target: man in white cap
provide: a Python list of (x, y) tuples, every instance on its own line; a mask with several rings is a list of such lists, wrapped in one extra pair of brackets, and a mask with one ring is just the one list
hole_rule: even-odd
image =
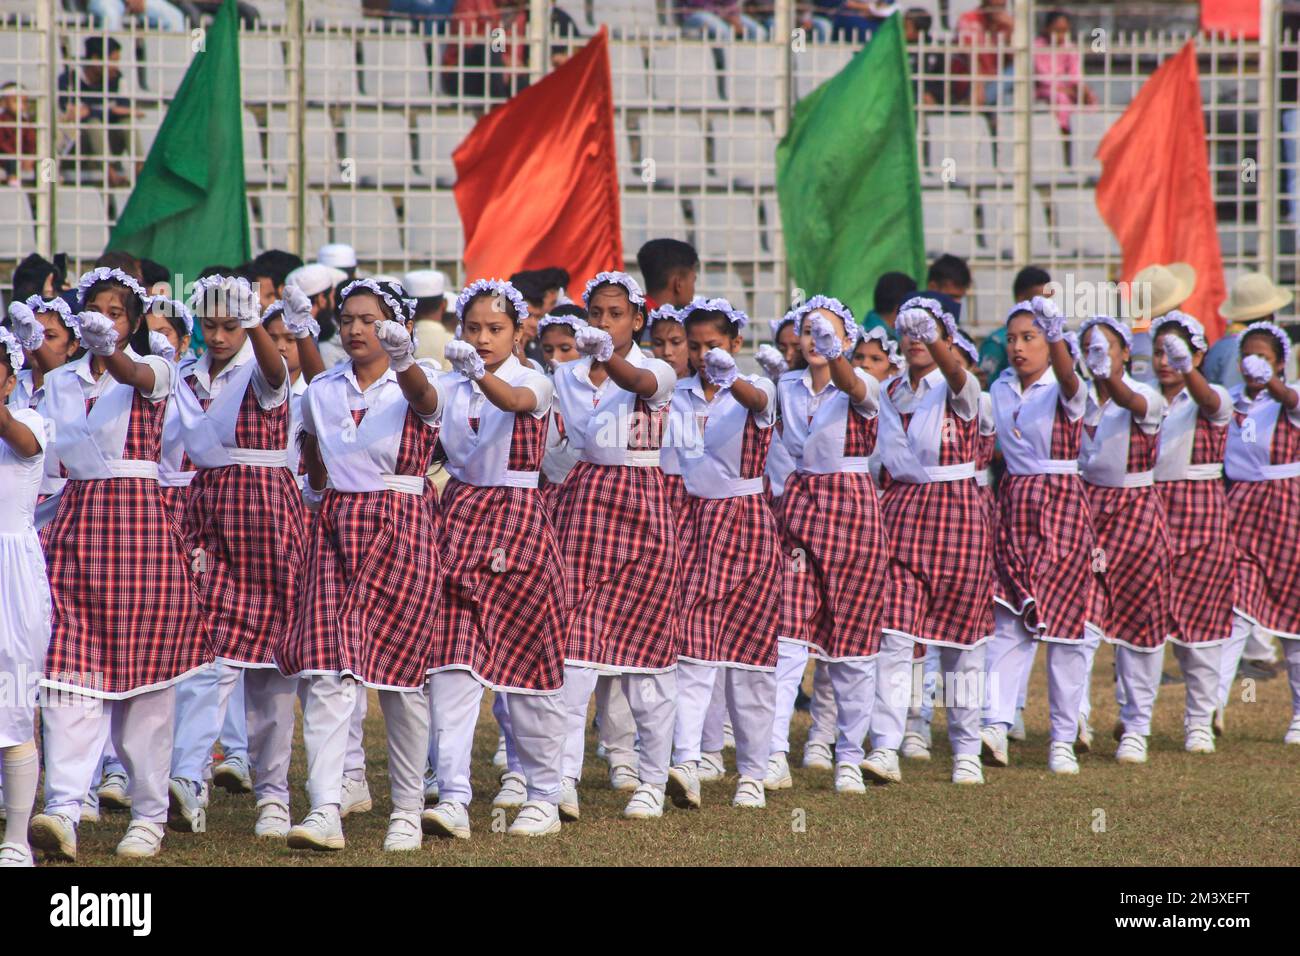
[(1241, 275), (1232, 285), (1228, 298), (1219, 309), (1219, 314), (1225, 321), (1225, 335), (1212, 345), (1203, 362), (1203, 374), (1211, 382), (1230, 389), (1244, 384), (1239, 367), (1239, 345), (1235, 335), (1250, 325), (1264, 321), (1276, 321), (1275, 314), (1290, 305), (1294, 297), (1290, 291), (1276, 286), (1267, 275), (1255, 271)]
[(353, 247), (345, 243), (330, 243), (322, 246), (319, 251), (316, 262), (337, 269), (342, 270), (347, 278), (355, 278), (357, 266), (357, 257)]
[(286, 285), (295, 285), (311, 299), (313, 317), (321, 327), (318, 346), (326, 368), (331, 368), (347, 356), (337, 340), (334, 318), (335, 305), (334, 294), (337, 285), (349, 277), (340, 269), (317, 262), (301, 266), (289, 273), (285, 280)]
[(1153, 366), (1153, 346), (1149, 331), (1153, 321), (1168, 312), (1180, 307), (1193, 293), (1197, 278), (1195, 269), (1187, 263), (1152, 264), (1139, 271), (1130, 282), (1130, 305), (1133, 324), (1133, 343), (1131, 349), (1130, 373), (1133, 378), (1152, 387), (1158, 387), (1158, 381)]
[(412, 270), (403, 276), (401, 283), (408, 296), (417, 300), (415, 319), (416, 359), (430, 358), (445, 364), (444, 348), (455, 336), (455, 314), (447, 312), (446, 303), (447, 278), (440, 270)]

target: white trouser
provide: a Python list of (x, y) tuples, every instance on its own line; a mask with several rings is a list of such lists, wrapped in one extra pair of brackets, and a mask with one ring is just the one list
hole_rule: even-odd
[(504, 740), (507, 771), (523, 774), (523, 765), (514, 738), (510, 720), (508, 703), (505, 692), (494, 692), (491, 708), (491, 712), (498, 726), (500, 738)]
[(1031, 658), (1030, 666), (1025, 669), (1021, 683), (1017, 704), (1017, 710), (1023, 710), (1026, 706), (1030, 681), (1034, 663), (1037, 657), (1041, 642), (1035, 642), (1034, 648), (1034, 652)]
[(778, 639), (778, 660), (775, 678), (776, 683), (774, 717), (770, 749), (771, 753), (787, 753), (789, 749), (789, 733), (794, 707), (809, 655), (809, 649), (806, 645)]
[(301, 678), (303, 713), (303, 733), (308, 775), (307, 785), (310, 807), (314, 809), (330, 805), (341, 806), (341, 795), (347, 746), (349, 722), (356, 706), (356, 696), (365, 692), (365, 688), (350, 677), (314, 675)]
[(202, 781), (211, 758), (212, 749), (222, 726), (233, 692), (239, 681), (241, 669), (222, 663), (215, 663), (175, 684), (175, 735), (171, 759), (171, 776), (197, 782)]
[(1253, 627), (1249, 621), (1235, 613), (1232, 618), (1232, 624), (1228, 641), (1224, 644), (1220, 662), (1219, 682), (1217, 699), (1219, 707), (1226, 707), (1230, 697), (1233, 683), (1249, 637)]
[(363, 684), (358, 690), (356, 704), (350, 719), (344, 771), (344, 777), (356, 780), (364, 780), (366, 767), (364, 743), (364, 724), (368, 707), (368, 693)]
[(807, 744), (820, 743), (830, 746), (834, 744), (836, 733), (834, 693), (830, 682), (826, 663), (820, 659), (814, 662), (813, 687), (810, 704), (811, 723), (807, 738)]
[(105, 742), (110, 733), (128, 777), (132, 819), (164, 825), (167, 817), (169, 772), (174, 722), (175, 688), (171, 686), (113, 702), (72, 694), (55, 694), (42, 712), (46, 775), (46, 812), (59, 812), (79, 822), (82, 802), (99, 765)]
[(124, 767), (113, 746), (110, 734), (105, 743), (102, 764), (102, 773), (116, 772), (125, 773)]
[(774, 710), (775, 672), (679, 661), (677, 706), (674, 734), (674, 763), (692, 763), (700, 759), (705, 721), (718, 688), (722, 689), (725, 709), (732, 714), (733, 733), (736, 739), (737, 769), (740, 775), (760, 780), (764, 778), (770, 750), (770, 736)]
[(677, 695), (673, 739), (673, 762), (678, 765), (698, 762), (701, 756), (701, 745), (705, 720), (712, 699), (718, 676), (718, 665), (684, 660), (679, 660), (677, 671)]
[(1270, 664), (1275, 663), (1278, 659), (1278, 652), (1271, 632), (1261, 627), (1252, 627), (1249, 632), (1242, 655), (1244, 659)]
[[(378, 697), (385, 723), (391, 802), (394, 810), (417, 812), (423, 809), (423, 780), (430, 728), (430, 710), (425, 687), (408, 691), (378, 690)], [(359, 687), (360, 696), (365, 696), (366, 688)]]
[(875, 702), (876, 660), (827, 662), (827, 669), (834, 694), (836, 709), (836, 729), (835, 758), (837, 763), (860, 764), (865, 757), (864, 744), (869, 727)]
[(585, 722), (591, 696), (597, 689), (601, 676), (610, 677), (593, 668), (565, 664), (562, 702), (565, 712), (565, 734), (562, 755), (562, 776), (577, 781), (581, 779), (585, 745)]
[[(705, 753), (719, 753), (725, 748), (725, 738), (728, 721), (728, 712), (726, 700), (726, 682), (718, 679), (714, 684), (714, 689), (706, 715), (701, 740), (701, 750)], [(765, 739), (770, 737), (770, 728), (765, 734)]]
[[(1096, 654), (1101, 642), (1101, 637), (1093, 632), (1089, 631), (1084, 634), (1083, 647), (1086, 658), (1086, 669), (1078, 718), (1080, 725), (1088, 723), (1091, 715), (1091, 685)], [(1123, 688), (1116, 682), (1115, 694), (1118, 702), (1123, 705)]]
[(880, 650), (876, 658), (875, 698), (870, 726), (872, 744), (875, 748), (898, 750), (902, 743), (909, 706), (913, 698), (913, 640), (887, 631), (882, 636)]
[(440, 801), (468, 805), (472, 798), (470, 767), (474, 732), (479, 714), (484, 687), (468, 670), (452, 669), (431, 674), (428, 687), (432, 715), (431, 734), (437, 738), (437, 774)]
[(555, 804), (559, 802), (562, 786), (561, 765), (565, 739), (566, 715), (562, 692), (550, 694), (497, 693), (497, 700), (501, 702), (505, 720), (500, 722), (507, 739), (507, 760), (511, 771), (523, 774), (526, 780), (529, 800)]
[(1292, 718), (1300, 717), (1300, 639), (1288, 639), (1280, 639), (1287, 668), (1292, 700)]
[[(940, 664), (938, 650), (933, 646), (927, 646), (924, 656), (919, 662), (913, 661), (912, 682), (913, 706), (916, 715), (922, 723), (928, 724), (932, 722), (936, 703), (936, 696), (940, 692), (939, 683)], [(909, 719), (914, 716), (913, 709), (909, 708)]]
[(245, 699), (243, 675), (241, 671), (229, 698), (219, 736), (219, 742), (225, 759), (238, 757), (247, 761), (248, 742), (247, 716)]
[(1213, 644), (1206, 646), (1188, 646), (1172, 643), (1173, 652), (1184, 678), (1186, 694), (1184, 726), (1186, 731), (1198, 727), (1210, 727), (1218, 701), (1219, 664), (1224, 648), (1223, 644)]
[[(629, 673), (614, 675), (621, 684), (635, 721), (638, 752), (638, 774), (642, 782), (662, 787), (666, 782), (671, 751), (677, 683), (676, 670), (660, 673)], [(591, 668), (566, 665), (564, 700), (566, 727), (562, 775), (576, 780), (580, 778), (588, 706), (599, 672)]]
[(1123, 644), (1115, 644), (1115, 652), (1117, 687), (1117, 695), (1120, 705), (1120, 720), (1125, 732), (1149, 737), (1152, 715), (1161, 680), (1164, 652), (1163, 644), (1159, 649), (1151, 651), (1136, 650)]
[[(927, 648), (925, 661), (934, 660), (933, 678), (928, 682), (927, 697), (946, 709), (950, 742), (954, 755), (972, 755), (980, 752), (980, 718), (986, 699), (985, 644), (970, 648), (933, 645)], [(871, 720), (872, 744), (878, 748), (897, 750), (901, 745), (909, 703), (913, 698), (912, 640), (897, 635), (884, 634), (878, 657), (874, 707)]]
[[(995, 604), (995, 628), (993, 638), (986, 643), (985, 661), (986, 677), (985, 705), (982, 721), (985, 725), (1001, 724), (1008, 729), (1014, 722), (1017, 698), (1025, 669), (1032, 666), (1036, 640), (1024, 626), (1022, 619), (999, 604)], [(1085, 641), (1046, 641), (1051, 737), (1052, 742), (1072, 742), (1077, 738), (1080, 710), (1088, 669), (1088, 649)]]
[(621, 681), (614, 675), (603, 674), (598, 679), (595, 687), (598, 739), (606, 751), (606, 759), (611, 767), (625, 766), (637, 770), (637, 756), (636, 723)]
[(249, 740), (247, 747), (248, 761), (253, 773), (253, 790), (257, 801), (273, 799), (289, 805), (289, 786), (288, 775), (293, 741), (295, 717), (294, 707), (299, 678), (283, 676), (276, 667), (246, 669), (239, 684), (244, 689), (242, 696), (246, 702), (246, 724)]

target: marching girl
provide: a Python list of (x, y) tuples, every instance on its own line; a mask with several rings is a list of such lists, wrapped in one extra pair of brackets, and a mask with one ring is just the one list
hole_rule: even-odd
[(674, 523), (659, 466), (660, 435), (678, 377), (671, 366), (642, 352), (634, 342), (644, 323), (644, 295), (632, 276), (616, 272), (599, 274), (588, 283), (584, 296), (591, 327), (577, 331), (576, 342), (583, 359), (560, 366), (555, 379), (556, 396), (569, 440), (582, 456), (563, 486), (555, 522), (564, 563), (568, 624), (565, 658), (564, 698), (567, 715), (561, 814), (570, 820), (578, 817), (576, 785), (581, 773), (587, 704), (601, 672), (616, 674), (631, 708), (639, 741), (639, 783), (623, 813), (626, 818), (641, 819), (661, 817), (672, 741), (677, 659), (680, 564)]
[(513, 835), (540, 836), (558, 832), (565, 716), (561, 695), (564, 644), (563, 571), (552, 527), (537, 486), (553, 392), (551, 381), (517, 359), (512, 349), (528, 313), (527, 303), (509, 282), (480, 279), (466, 288), (456, 302), (461, 337), (448, 343), (445, 356), (453, 369), (439, 380), (445, 400), (440, 438), (451, 477), (441, 494), (443, 607), (436, 626), (429, 689), (437, 747), (439, 802), (422, 816), (427, 830), (444, 837), (469, 838), (470, 764), (473, 736), (484, 686), (492, 687), (504, 703), (508, 774), (522, 777), (527, 796), (508, 832)]
[(990, 388), (996, 427), (1007, 468), (999, 490), (995, 564), (1000, 581), (994, 608), (994, 634), (985, 651), (988, 695), (982, 720), (983, 758), (1001, 767), (1007, 764), (1007, 732), (1014, 722), (1018, 693), (1038, 641), (1046, 642), (1051, 728), (1048, 767), (1054, 773), (1071, 774), (1079, 772), (1073, 748), (1087, 675), (1085, 620), (1093, 584), (1092, 559), (1094, 540), (1087, 500), (1078, 472), (1079, 446), (1087, 394), (1065, 339), (1064, 318), (1051, 300), (1039, 296), (1016, 304), (1006, 317), (1009, 365)]
[(577, 329), (586, 325), (585, 312), (581, 307), (571, 303), (558, 306), (538, 321), (538, 338), (547, 373), (552, 375), (560, 364), (581, 358), (576, 348), (575, 336)]
[(879, 325), (860, 333), (860, 337), (852, 353), (851, 362), (855, 368), (862, 368), (881, 382), (885, 382), (902, 372), (906, 367), (906, 361), (899, 352), (897, 345)]
[[(681, 313), (671, 305), (662, 305), (650, 313), (648, 319), (652, 355), (671, 366), (679, 383), (692, 377), (690, 353)], [(665, 491), (676, 522), (679, 546), (686, 533), (686, 523), (690, 510), (676, 443), (670, 439), (670, 434), (665, 434), (665, 440), (660, 450), (660, 466), (663, 473)]]
[(1233, 402), (1225, 388), (1208, 383), (1199, 369), (1208, 348), (1202, 324), (1190, 315), (1174, 310), (1159, 318), (1152, 328), (1154, 371), (1169, 409), (1161, 427), (1155, 469), (1155, 486), (1163, 503), (1170, 546), (1168, 616), (1164, 628), (1184, 676), (1186, 685), (1185, 750), (1195, 753), (1214, 752), (1213, 717), (1218, 705), (1219, 669), (1223, 648), (1231, 632), (1235, 557), (1229, 529), (1229, 513), (1223, 482), (1223, 460)]
[[(182, 367), (175, 398), (187, 457), (197, 468), (187, 495), (183, 524), (186, 546), (195, 560), (198, 591), (219, 666), (177, 691), (177, 735), (173, 752), (170, 826), (199, 833), (207, 794), (202, 778), (235, 686), (242, 677), (258, 816), (253, 833), (260, 837), (285, 837), (289, 828), (288, 768), (292, 744), (296, 681), (282, 675), (275, 666), (272, 651), (285, 632), (297, 597), (297, 576), (303, 562), (305, 532), (300, 493), (289, 465), (290, 417), (287, 364), (263, 325), (259, 294), (245, 279), (213, 276), (197, 282), (189, 307), (199, 318), (207, 348), (202, 357)], [(304, 315), (284, 313), (285, 324), (310, 336), (310, 308)]]
[(28, 841), (28, 825), (35, 799), (40, 768), (34, 736), (35, 698), (31, 684), (40, 676), (50, 635), (51, 607), (43, 554), (34, 526), (35, 507), (43, 475), (43, 461), (47, 439), (45, 422), (34, 409), (9, 405), (25, 363), (22, 347), (9, 331), (0, 327), (0, 481), (5, 489), (5, 507), (0, 514), (0, 577), (4, 582), (4, 600), (0, 607), (0, 671), (8, 677), (14, 690), (0, 706), (0, 783), (3, 789), (4, 833), (0, 848), (0, 867), (26, 867), (34, 865)]
[(213, 660), (205, 625), (188, 569), (157, 486), (165, 403), (173, 390), (175, 367), (161, 357), (141, 354), (149, 336), (143, 320), (149, 297), (135, 280), (116, 269), (98, 268), (83, 276), (79, 286), (80, 326), (87, 354), (46, 377), (45, 415), (55, 423), (54, 451), (69, 475), (51, 527), (46, 555), (54, 618), (43, 683), (59, 697), (42, 711), (46, 752), (46, 811), (31, 821), (33, 844), (56, 856), (74, 860), (80, 808), (110, 733), (129, 780), (132, 821), (116, 852), (125, 857), (148, 857), (159, 853), (168, 809), (168, 772), (173, 736), (174, 684)]
[(881, 647), (877, 667), (872, 727), (873, 749), (861, 766), (876, 783), (901, 781), (898, 758), (913, 684), (911, 663), (914, 645), (925, 645), (937, 656), (937, 673), (946, 691), (949, 734), (954, 756), (953, 783), (982, 784), (980, 718), (984, 647), (993, 629), (991, 552), (984, 500), (975, 478), (980, 436), (980, 383), (958, 357), (956, 322), (947, 305), (934, 296), (912, 296), (901, 307), (896, 321), (909, 371), (888, 381), (880, 412), (879, 453), (889, 477), (880, 505), (890, 534), (890, 555)]
[[(61, 298), (46, 299), (34, 294), (24, 302), (11, 303), (8, 311), (13, 336), (26, 353), (22, 369), (16, 372), (15, 384), (7, 402), (14, 409), (37, 408), (44, 395), (44, 381), (47, 374), (71, 361), (81, 347), (79, 325), (68, 304)], [(54, 492), (42, 489), (42, 494), (48, 495)]]
[[(188, 496), (189, 485), (195, 473), (192, 463), (185, 460), (178, 402), (169, 401), (164, 417), (161, 458), (159, 472), (159, 488), (169, 516), (173, 519), (178, 536), (182, 534), (183, 515)], [(174, 361), (188, 352), (193, 330), (194, 316), (183, 303), (161, 297), (154, 297), (145, 318), (151, 334), (152, 350), (155, 354), (170, 355)], [(160, 342), (153, 336), (161, 336), (164, 341)]]
[[(777, 681), (792, 673), (796, 686), (809, 650), (826, 660), (836, 706), (836, 791), (843, 793), (865, 793), (860, 766), (874, 697), (875, 659), (880, 643), (880, 615), (889, 550), (867, 461), (875, 448), (880, 382), (849, 363), (856, 325), (849, 310), (836, 299), (816, 295), (797, 309), (795, 323), (807, 369), (783, 374), (778, 386), (784, 440), (797, 468), (786, 482), (782, 506), (785, 558)], [(787, 732), (794, 694), (779, 688), (766, 787), (790, 787)]]
[[(567, 441), (561, 416), (554, 410), (549, 418), (546, 445), (541, 467), (543, 499), (549, 513), (553, 519), (560, 489), (578, 459), (576, 451)], [(576, 330), (587, 326), (585, 315), (579, 315), (580, 307), (572, 306), (561, 308), (574, 309), (572, 313), (546, 315), (538, 321), (539, 337), (544, 357), (553, 377), (560, 365), (580, 358), (576, 345)]]
[(1271, 323), (1257, 323), (1239, 335), (1243, 385), (1232, 390), (1234, 417), (1227, 434), (1225, 471), (1232, 484), (1228, 491), (1232, 533), (1236, 550), (1236, 591), (1231, 639), (1224, 649), (1219, 693), (1220, 706), (1225, 706), (1245, 642), (1252, 626), (1268, 631), (1281, 639), (1292, 695), (1293, 716), (1283, 742), (1300, 745), (1300, 599), (1300, 552), (1295, 548), (1294, 531), (1300, 521), (1300, 386), (1287, 384), (1284, 377), (1291, 346), (1285, 331)]
[[(1116, 758), (1121, 763), (1145, 763), (1152, 710), (1159, 687), (1168, 614), (1168, 581), (1170, 549), (1163, 505), (1153, 483), (1160, 428), (1168, 405), (1161, 394), (1129, 377), (1126, 371), (1133, 336), (1125, 325), (1108, 316), (1095, 316), (1081, 325), (1080, 338), (1094, 385), (1085, 414), (1079, 465), (1099, 551), (1096, 568), (1102, 584), (1093, 591), (1088, 623), (1095, 636), (1114, 644), (1122, 731)], [(1088, 705), (1082, 701), (1081, 723), (1087, 722)], [(1094, 639), (1088, 647), (1091, 659), (1098, 643)]]
[(362, 278), (341, 289), (340, 337), (349, 359), (315, 377), (301, 403), (309, 494), (319, 495), (294, 620), (273, 651), (281, 673), (305, 679), (303, 719), (311, 811), (288, 835), (289, 847), (337, 851), (345, 846), (340, 814), (349, 731), (358, 695), (377, 687), (387, 730), (393, 811), (383, 848), (395, 851), (419, 848), (429, 732), (429, 706), (425, 686), (438, 614), (440, 587), (436, 525), (425, 477), (431, 463), (443, 404), (434, 368), (416, 362), (411, 337), (414, 308), (395, 285)]
[(691, 363), (700, 373), (679, 383), (673, 398), (673, 419), (682, 433), (677, 450), (692, 510), (682, 548), (685, 568), (682, 602), (682, 638), (677, 677), (677, 707), (674, 740), (675, 764), (669, 771), (668, 792), (677, 807), (699, 807), (700, 785), (697, 773), (706, 716), (717, 682), (722, 683), (736, 742), (740, 779), (732, 804), (737, 807), (764, 808), (764, 786), (774, 714), (775, 678), (782, 550), (774, 519), (764, 497), (764, 471), (775, 418), (776, 394), (773, 382), (761, 376), (739, 376), (735, 361), (748, 317), (724, 299), (696, 298), (679, 313), (689, 341)]

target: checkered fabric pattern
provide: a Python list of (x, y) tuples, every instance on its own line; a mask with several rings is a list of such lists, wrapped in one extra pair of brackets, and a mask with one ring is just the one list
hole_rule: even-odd
[(1227, 498), (1221, 481), (1159, 482), (1156, 487), (1164, 505), (1170, 548), (1166, 634), (1181, 643), (1192, 644), (1226, 639), (1230, 631), (1234, 588), (1235, 556), (1231, 533)]
[[(1300, 634), (1300, 552), (1296, 544), (1295, 529), (1300, 527), (1300, 477), (1260, 482), (1236, 482), (1228, 491), (1232, 538), (1236, 547), (1235, 606), (1270, 631), (1288, 634)], [(1277, 427), (1282, 428), (1281, 417)]]
[(1088, 619), (1110, 639), (1143, 649), (1159, 647), (1166, 638), (1168, 617), (1170, 546), (1163, 504), (1154, 486), (1138, 488), (1115, 488), (1092, 485), (1084, 482), (1098, 547), (1105, 554), (1105, 569), (1098, 577), (1098, 586), (1093, 589)]

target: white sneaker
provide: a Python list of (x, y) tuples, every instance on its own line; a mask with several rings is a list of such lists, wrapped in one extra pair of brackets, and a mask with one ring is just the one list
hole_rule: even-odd
[(31, 846), (44, 851), (52, 858), (75, 862), (77, 857), (77, 824), (63, 813), (41, 814), (34, 815), (29, 824)]
[(786, 753), (782, 752), (777, 752), (770, 755), (764, 783), (766, 789), (777, 790), (792, 788), (793, 784)]
[(118, 857), (138, 859), (155, 857), (159, 855), (165, 830), (162, 826), (141, 820), (132, 820), (128, 827), (124, 836), (117, 846), (115, 852)]
[(1226, 727), (1226, 717), (1225, 708), (1219, 707), (1214, 712), (1212, 723), (1213, 732), (1216, 737), (1221, 737), (1225, 733)]
[(81, 822), (96, 823), (100, 822), (101, 818), (97, 793), (92, 791), (83, 802), (80, 815)]
[(981, 760), (979, 755), (961, 754), (954, 757), (952, 780), (953, 784), (968, 785), (976, 785), (984, 783)]
[(901, 744), (899, 753), (904, 758), (928, 762), (931, 758), (930, 742), (920, 732), (910, 731), (904, 734)]
[(172, 777), (169, 782), (169, 801), (167, 825), (178, 832), (202, 833), (206, 832), (206, 809), (208, 802), (206, 785), (180, 777)]
[(1284, 744), (1291, 745), (1300, 745), (1300, 715), (1293, 716), (1293, 718), (1283, 739)]
[(467, 807), (463, 804), (452, 801), (442, 801), (433, 808), (422, 813), (421, 820), (424, 832), (442, 838), (470, 839), (471, 833)]
[(735, 743), (734, 732), (729, 717), (724, 721), (723, 730), (723, 745), (724, 749), (730, 749), (734, 750), (736, 745)]
[(1076, 754), (1085, 754), (1090, 752), (1092, 748), (1094, 736), (1093, 729), (1088, 721), (1080, 719), (1078, 726), (1077, 736), (1072, 748)]
[(1145, 736), (1127, 732), (1123, 734), (1115, 755), (1118, 762), (1129, 764), (1143, 764), (1147, 762), (1147, 740)]
[(501, 777), (499, 790), (492, 802), (492, 807), (503, 808), (513, 808), (522, 807), (528, 798), (526, 780), (525, 775), (514, 772), (507, 772)]
[(666, 792), (674, 806), (680, 809), (699, 809), (701, 802), (699, 781), (696, 775), (694, 766), (689, 764), (679, 764), (669, 768)]
[(114, 770), (106, 773), (97, 791), (101, 808), (116, 810), (130, 810), (131, 800), (128, 787), (128, 779), (125, 772)]
[(566, 777), (562, 781), (561, 796), (558, 806), (558, 810), (562, 820), (568, 822), (576, 822), (580, 817), (580, 811), (579, 800), (576, 787), (577, 783), (575, 779)]
[(834, 766), (832, 749), (830, 745), (820, 742), (808, 742), (805, 748), (802, 761), (802, 766), (807, 769), (832, 770)]
[(901, 782), (902, 777), (897, 751), (891, 749), (877, 748), (871, 751), (860, 765), (860, 769), (864, 771), (868, 777), (872, 778), (873, 783), (884, 784)]
[(497, 748), (492, 759), (492, 766), (498, 770), (505, 770), (508, 764), (506, 750), (506, 743), (504, 735), (499, 735)]
[(1027, 738), (1027, 733), (1024, 721), (1024, 712), (1023, 708), (1017, 708), (1015, 719), (1007, 735), (1010, 740), (1014, 740), (1020, 742), (1024, 742)]
[(345, 777), (342, 782), (341, 801), (339, 812), (340, 818), (346, 818), (349, 814), (371, 812), (373, 803), (366, 779)]
[(598, 743), (595, 752), (596, 758), (608, 761), (608, 750), (603, 743)]
[(231, 794), (248, 794), (253, 792), (251, 777), (248, 765), (245, 759), (237, 754), (225, 759), (213, 769), (213, 785), (221, 787)]
[(726, 773), (725, 761), (721, 752), (702, 753), (701, 758), (696, 767), (696, 775), (700, 782), (713, 782), (723, 779)]
[(342, 850), (345, 845), (339, 809), (331, 805), (312, 810), (300, 824), (290, 829), (287, 835), (287, 844), (289, 848), (322, 851)]
[(420, 850), (422, 836), (422, 825), (421, 814), (407, 810), (394, 810), (390, 815), (389, 825), (382, 848), (386, 852), (406, 852)]
[(662, 817), (665, 793), (664, 788), (643, 782), (636, 790), (623, 811), (623, 818), (637, 820), (651, 819)]
[(0, 868), (14, 867), (21, 868), (34, 866), (34, 860), (31, 849), (26, 845), (13, 842), (0, 843)]
[(837, 793), (865, 794), (866, 790), (861, 770), (858, 765), (848, 762), (841, 762), (836, 764), (836, 771), (834, 783), (834, 787)]
[(439, 786), (435, 771), (431, 768), (426, 770), (424, 778), (424, 804), (425, 808), (431, 808), (439, 802)]
[(621, 765), (610, 766), (609, 775), (611, 788), (617, 792), (633, 792), (640, 783), (639, 776), (635, 769), (627, 765)]
[(507, 830), (508, 835), (527, 837), (544, 836), (560, 832), (562, 826), (561, 819), (557, 805), (542, 801), (527, 801), (523, 805), (516, 817)]
[(1062, 775), (1073, 775), (1079, 773), (1079, 766), (1073, 743), (1067, 742), (1053, 741), (1049, 747), (1048, 768), (1052, 773)]
[(1009, 763), (1007, 736), (1006, 729), (1000, 724), (992, 724), (982, 727), (980, 733), (982, 749), (981, 754), (982, 758), (997, 767), (1007, 767)]
[(741, 776), (732, 803), (732, 807), (755, 809), (762, 809), (766, 807), (765, 796), (765, 790), (763, 782), (754, 778)]
[(1211, 727), (1191, 727), (1186, 731), (1185, 742), (1185, 750), (1190, 753), (1210, 754), (1215, 752), (1214, 736)]
[(258, 838), (269, 838), (282, 839), (287, 837), (291, 826), (291, 822), (288, 806), (283, 802), (274, 798), (268, 798), (258, 802), (257, 807), (258, 814), (254, 829), (254, 835)]

